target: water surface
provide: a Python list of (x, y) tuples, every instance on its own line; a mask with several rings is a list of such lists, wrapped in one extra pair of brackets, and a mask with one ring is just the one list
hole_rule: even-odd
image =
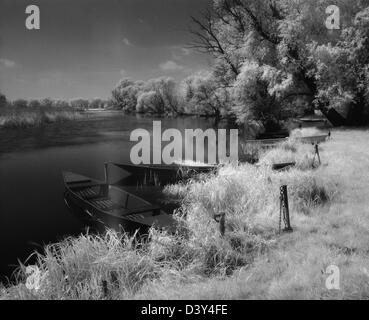
[[(77, 235), (85, 230), (86, 224), (70, 212), (65, 205), (63, 196), (64, 190), (62, 179), (62, 170), (69, 171), (100, 179), (104, 178), (103, 163), (110, 161), (125, 163), (129, 163), (129, 154), (133, 143), (129, 141), (131, 131), (137, 128), (142, 128), (151, 131), (154, 119), (134, 116), (126, 116), (119, 113), (102, 113), (90, 115), (83, 120), (52, 124), (43, 127), (22, 129), (0, 129), (0, 277), (9, 276), (17, 264), (18, 259), (23, 262), (35, 249), (41, 249), (43, 244), (51, 243), (72, 235)], [(200, 128), (205, 129), (213, 127), (213, 121), (195, 118), (179, 118), (177, 119), (155, 119), (162, 121), (162, 128), (178, 128), (179, 130)], [(113, 178), (121, 173), (113, 170)]]

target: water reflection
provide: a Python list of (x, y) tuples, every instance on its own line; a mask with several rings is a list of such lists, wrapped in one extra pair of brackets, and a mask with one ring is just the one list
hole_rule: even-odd
[[(74, 211), (70, 212), (65, 204), (64, 193), (64, 187), (61, 174), (63, 170), (75, 172), (104, 181), (103, 162), (130, 163), (129, 152), (133, 144), (129, 140), (130, 132), (137, 128), (152, 130), (153, 119), (136, 117), (129, 117), (118, 114), (112, 115), (94, 115), (85, 120), (48, 125), (44, 127), (15, 130), (0, 129), (0, 274), (9, 276), (19, 259), (24, 261), (36, 247), (35, 243), (40, 245), (52, 243), (70, 235), (77, 235), (84, 231), (87, 226), (92, 228), (92, 225)], [(127, 191), (131, 191), (155, 203), (163, 205), (166, 211), (171, 211), (176, 208), (176, 203), (168, 203), (160, 189), (155, 187), (145, 188), (134, 186), (125, 186)], [(185, 119), (162, 119), (162, 128), (177, 128), (182, 131), (189, 128), (200, 128), (204, 130), (212, 127), (212, 122), (204, 119), (187, 118)], [(121, 170), (111, 172), (111, 181), (116, 182), (125, 177)]]

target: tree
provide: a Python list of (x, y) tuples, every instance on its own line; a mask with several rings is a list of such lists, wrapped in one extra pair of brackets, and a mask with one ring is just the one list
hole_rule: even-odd
[(39, 100), (35, 99), (31, 100), (28, 103), (28, 107), (31, 108), (37, 108), (41, 107), (41, 104)]
[(7, 104), (7, 100), (5, 95), (0, 92), (0, 108), (5, 107)]
[(46, 108), (52, 108), (54, 104), (54, 101), (50, 98), (43, 98), (45, 99), (41, 99), (40, 102), (41, 107)]
[[(207, 11), (200, 19), (192, 18), (198, 29), (192, 30), (195, 40), (192, 45), (198, 50), (212, 54), (215, 59), (215, 72), (219, 77), (219, 82), (228, 87), (240, 86), (242, 79), (246, 81), (248, 89), (257, 91), (246, 95), (258, 97), (264, 97), (279, 109), (285, 105), (291, 105), (295, 101), (299, 101), (303, 98), (310, 103), (314, 102), (316, 107), (327, 115), (330, 107), (330, 102), (321, 95), (319, 72), (319, 61), (315, 51), (319, 46), (331, 44), (335, 48), (347, 35), (348, 30), (352, 27), (357, 38), (363, 40), (368, 26), (364, 23), (365, 15), (361, 15), (361, 25), (353, 22), (356, 14), (366, 8), (369, 4), (369, 0), (322, 0), (318, 2), (314, 0), (215, 0), (212, 10)], [(324, 23), (327, 18), (326, 8), (333, 4), (338, 5), (341, 10), (341, 25), (345, 32), (332, 31), (327, 28)], [(258, 67), (252, 69), (257, 73), (259, 81), (255, 83), (241, 75), (245, 67), (253, 64)], [(252, 110), (257, 106), (262, 107), (263, 103), (257, 103), (250, 106), (243, 105), (244, 110)], [(240, 108), (240, 101), (251, 103), (250, 98), (244, 99), (236, 94), (236, 101)], [(269, 70), (271, 77), (261, 75), (262, 70)], [(361, 70), (366, 70), (367, 63), (361, 64)], [(348, 47), (355, 45), (352, 41), (348, 41)], [(252, 112), (254, 116), (265, 112)], [(351, 59), (350, 66), (358, 59)], [(270, 88), (277, 88), (278, 94)], [(358, 77), (365, 79), (364, 73)], [(362, 32), (356, 33), (361, 28)], [(258, 73), (257, 68), (261, 68)]]
[(364, 124), (369, 122), (369, 26), (369, 7), (357, 13), (353, 25), (347, 28), (343, 29), (340, 41), (334, 47), (331, 44), (315, 45), (313, 58), (317, 66), (316, 76), (319, 90), (318, 99), (326, 101), (330, 105), (346, 115), (348, 123), (356, 125)]
[(55, 108), (62, 109), (69, 108), (71, 107), (69, 103), (67, 101), (63, 100), (54, 100), (52, 104), (53, 107)]
[(134, 112), (136, 108), (138, 96), (143, 91), (143, 87), (145, 83), (141, 81), (134, 81), (128, 78), (121, 79), (113, 90), (112, 95), (114, 103), (120, 108), (126, 112)]
[(145, 90), (151, 91), (156, 93), (156, 97), (155, 100), (159, 103), (158, 108), (159, 106), (160, 113), (170, 114), (174, 115), (184, 113), (180, 106), (178, 96), (177, 85), (175, 81), (171, 78), (159, 77), (161, 78), (152, 79), (148, 81), (145, 85)]
[(85, 99), (81, 98), (75, 98), (77, 99), (72, 99), (70, 102), (71, 107), (76, 109), (79, 110), (87, 110), (89, 106), (89, 101)]
[(223, 116), (227, 115), (227, 107), (229, 104), (229, 93), (227, 89), (222, 87), (212, 72), (205, 71), (194, 74), (183, 81), (184, 91), (184, 97), (185, 103), (190, 105), (192, 110), (196, 113), (212, 116), (219, 120)]
[(22, 99), (16, 99), (18, 100), (14, 100), (12, 103), (12, 106), (18, 108), (26, 108), (28, 104), (27, 101), (28, 100)]
[[(260, 66), (255, 62), (245, 62), (238, 76), (233, 89), (233, 95), (235, 102), (233, 109), (240, 123), (245, 123), (251, 120), (261, 120), (267, 130), (271, 126), (275, 127), (281, 117), (281, 105), (278, 101), (279, 87), (271, 85), (281, 76), (281, 72), (274, 68), (264, 65)], [(288, 83), (288, 78), (286, 78), (284, 82)]]
[(102, 99), (98, 98), (94, 98), (96, 99), (93, 99), (89, 102), (90, 106), (90, 108), (95, 109), (103, 109), (105, 104), (105, 103)]
[(138, 100), (136, 110), (139, 113), (147, 113), (163, 115), (165, 112), (165, 103), (163, 99), (162, 100), (162, 96), (155, 91), (150, 91), (146, 92), (142, 92), (139, 97)]

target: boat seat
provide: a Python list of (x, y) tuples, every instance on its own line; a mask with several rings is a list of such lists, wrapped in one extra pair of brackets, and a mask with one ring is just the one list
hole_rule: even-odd
[(126, 212), (122, 212), (121, 216), (125, 216), (138, 215), (148, 212), (152, 212), (153, 214), (153, 216), (158, 215), (160, 215), (161, 211), (161, 208), (162, 207), (153, 205), (154, 206), (147, 205), (149, 206), (136, 207), (138, 208), (132, 209), (126, 209)]
[(82, 180), (77, 180), (66, 182), (70, 185), (71, 185), (83, 183), (90, 183), (93, 181), (90, 179), (84, 179)]
[(110, 198), (102, 197), (104, 198), (100, 197), (98, 198), (89, 200), (88, 202), (99, 209), (99, 210), (108, 211), (116, 210), (117, 209), (122, 208), (121, 205), (114, 203)]
[(83, 198), (85, 200), (90, 200), (102, 198), (102, 196), (94, 190), (92, 188), (88, 188), (86, 189), (82, 189), (79, 191), (74, 192), (79, 196)]

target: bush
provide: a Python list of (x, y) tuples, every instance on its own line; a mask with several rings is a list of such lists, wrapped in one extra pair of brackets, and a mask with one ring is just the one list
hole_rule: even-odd
[(154, 91), (151, 91), (147, 92), (141, 93), (138, 99), (136, 108), (136, 112), (141, 113), (146, 113), (160, 114), (164, 114), (165, 110), (165, 107), (164, 102), (158, 94)]

